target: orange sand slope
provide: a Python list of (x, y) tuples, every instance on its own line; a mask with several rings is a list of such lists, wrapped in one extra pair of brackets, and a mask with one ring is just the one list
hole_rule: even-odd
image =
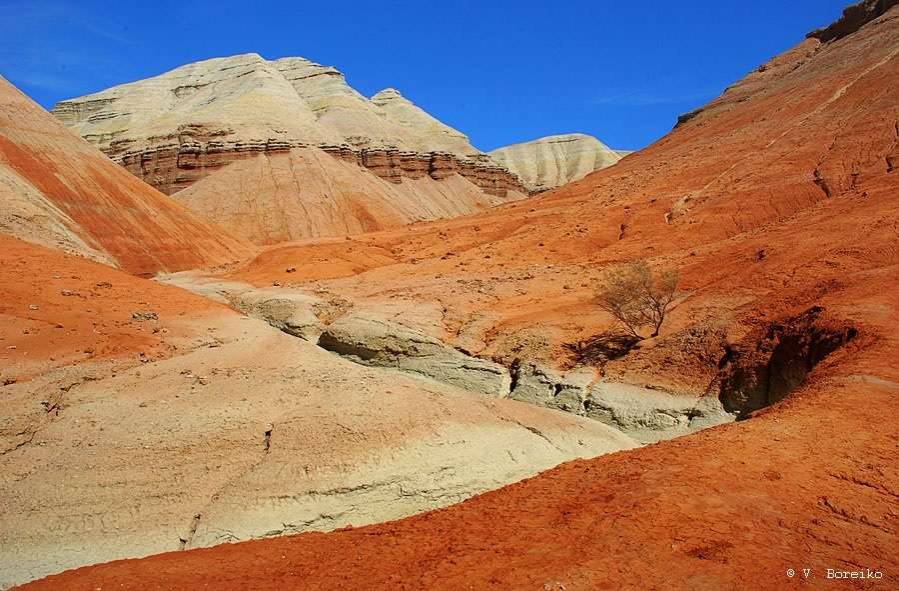
[(0, 197), (4, 205), (0, 213), (0, 232), (33, 242), (81, 254), (137, 274), (145, 274), (221, 264), (241, 258), (249, 253), (247, 246), (139, 180), (111, 161), (97, 149), (69, 131), (38, 105), (0, 76)]
[[(603, 270), (610, 264), (639, 257), (680, 270), (687, 297), (672, 315), (659, 343), (639, 351), (646, 376), (680, 374), (671, 384), (702, 392), (717, 371), (718, 354), (711, 361), (686, 359), (684, 353), (704, 333), (702, 346), (720, 350), (722, 341), (739, 341), (761, 322), (800, 312), (866, 277), (870, 273), (896, 264), (897, 179), (899, 99), (893, 83), (899, 76), (899, 28), (895, 8), (856, 33), (824, 43), (812, 37), (748, 76), (653, 146), (583, 180), (541, 197), (501, 207), (480, 215), (357, 237), (343, 249), (304, 244), (273, 246), (232, 276), (261, 285), (313, 282), (360, 304), (417, 306), (457, 344), (480, 355), (505, 359), (543, 357), (558, 361), (571, 345), (608, 329), (612, 320), (593, 304), (594, 289)], [(632, 356), (619, 371), (634, 376), (636, 364)]]
[(97, 263), (8, 237), (0, 235), (0, 335), (0, 380), (19, 381), (52, 368), (105, 359), (131, 358), (136, 363), (141, 356), (151, 359), (167, 356), (173, 350), (169, 341), (181, 333), (175, 322), (200, 320), (211, 314), (234, 315), (230, 309), (186, 292), (137, 278)]
[[(895, 419), (899, 411), (899, 186), (895, 170), (899, 151), (899, 6), (871, 0), (875, 18), (856, 31), (854, 14), (755, 71), (653, 146), (613, 167), (533, 201), (506, 206), (487, 214), (360, 237), (342, 249), (305, 244), (275, 247), (235, 274), (261, 284), (277, 281), (305, 282), (371, 306), (393, 302), (411, 313), (433, 301), (448, 338), (461, 338), (478, 353), (507, 359), (525, 352), (563, 361), (561, 345), (601, 330), (610, 320), (588, 305), (596, 275), (609, 263), (641, 257), (682, 269), (687, 297), (659, 338), (606, 366), (605, 372), (693, 389), (720, 388), (721, 395), (762, 390), (771, 395), (772, 380), (798, 386), (788, 397), (742, 421), (640, 449), (572, 463), (446, 509), (392, 523), (335, 532), (265, 540), (119, 562), (72, 571), (27, 585), (24, 589), (473, 589), (763, 589), (830, 588), (826, 570), (882, 573), (878, 579), (853, 579), (833, 588), (894, 589), (899, 585), (899, 472)], [(339, 261), (338, 272), (328, 277), (312, 268), (315, 257)], [(541, 338), (517, 345), (510, 339), (526, 326)], [(481, 319), (482, 332), (468, 329)], [(811, 568), (810, 582), (800, 572)]]

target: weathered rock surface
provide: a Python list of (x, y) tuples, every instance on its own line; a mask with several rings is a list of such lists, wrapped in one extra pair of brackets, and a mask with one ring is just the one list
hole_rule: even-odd
[[(219, 190), (222, 186), (252, 189), (262, 203), (253, 203), (252, 210), (270, 212), (242, 220), (266, 231), (250, 231), (250, 238), (264, 242), (344, 234), (399, 225), (414, 221), (476, 212), (492, 204), (518, 199), (528, 193), (517, 177), (472, 146), (465, 135), (441, 123), (391, 88), (380, 92), (368, 100), (349, 86), (340, 71), (299, 57), (267, 61), (254, 53), (194, 63), (146, 80), (118, 86), (96, 94), (60, 102), (53, 111), (61, 121), (144, 181), (170, 195), (191, 187), (186, 204), (215, 221), (228, 223), (245, 202), (246, 190), (234, 197)], [(260, 156), (273, 158), (288, 152), (295, 156), (309, 153), (314, 146), (341, 160), (354, 163), (361, 170), (330, 176), (336, 165), (303, 168), (301, 177), (290, 173), (285, 184), (277, 184), (276, 174), (260, 169)], [(365, 212), (370, 205), (363, 200), (334, 216), (332, 204), (351, 188), (353, 177), (369, 190), (373, 182), (364, 172), (401, 187), (400, 198), (381, 186), (372, 199), (383, 202), (372, 205), (379, 213), (373, 221)], [(268, 207), (273, 199), (310, 214), (306, 225), (283, 219)], [(253, 162), (218, 179), (214, 173), (245, 159)], [(309, 202), (310, 195), (324, 200), (321, 208)], [(212, 177), (209, 183), (194, 187), (200, 180)], [(362, 196), (367, 190), (358, 186), (355, 192)], [(410, 205), (410, 195), (417, 196), (417, 203)], [(405, 180), (421, 181), (405, 187)], [(332, 180), (344, 189), (332, 189)]]
[(721, 402), (714, 396), (697, 397), (688, 395), (668, 393), (658, 389), (653, 389), (601, 379), (592, 368), (582, 367), (566, 373), (545, 367), (538, 363), (529, 362), (516, 365), (513, 369), (513, 386), (509, 395), (513, 399), (588, 417), (616, 428), (641, 442), (653, 442), (678, 436), (714, 425), (733, 421), (735, 416), (726, 412)]
[(227, 291), (227, 297), (231, 305), (247, 315), (263, 320), (270, 325), (286, 333), (316, 344), (324, 329), (321, 315), (326, 314), (328, 305), (320, 299), (301, 292), (277, 289), (259, 290), (248, 289), (237, 291)]
[(381, 367), (387, 367), (415, 373), (470, 391), (483, 393), (497, 397), (507, 396), (511, 382), (508, 370), (501, 365), (470, 356), (456, 350), (442, 342), (411, 327), (361, 314), (351, 312), (325, 327), (318, 341), (319, 347), (354, 359), (361, 363)]
[(583, 134), (564, 134), (545, 137), (528, 142), (502, 147), (490, 152), (490, 157), (519, 177), (530, 191), (543, 191), (554, 188), (582, 178), (591, 172), (613, 165), (620, 160), (623, 154), (608, 147), (594, 137)]
[[(356, 309), (349, 300), (324, 299), (300, 289), (283, 287), (257, 288), (245, 283), (223, 281), (213, 276), (188, 272), (160, 278), (165, 282), (226, 302), (241, 312), (262, 320), (284, 332), (303, 339), (360, 364), (393, 369), (424, 377), (469, 391), (495, 397), (504, 397), (593, 419), (611, 426), (642, 443), (672, 438), (714, 425), (732, 421), (734, 417), (714, 395), (692, 396), (603, 379), (594, 367), (581, 366), (567, 371), (552, 369), (539, 362), (515, 360), (510, 367), (476, 357), (426, 333), (409, 313), (403, 321), (386, 313), (385, 309)], [(728, 376), (738, 376), (740, 372), (728, 372)]]
[(624, 383), (601, 381), (591, 388), (583, 402), (585, 416), (614, 427), (639, 441), (646, 443), (667, 439), (716, 425), (732, 422), (735, 416), (726, 412), (716, 395), (710, 395), (697, 398), (681, 394), (674, 394)]
[(828, 26), (808, 33), (807, 37), (819, 39), (824, 43), (839, 39), (855, 32), (866, 24), (881, 16), (894, 6), (899, 4), (899, 0), (863, 0), (844, 9), (841, 18)]
[[(446, 505), (526, 477), (564, 461), (634, 447), (634, 442), (614, 429), (586, 419), (472, 393), (437, 382), (348, 361), (313, 344), (180, 289), (143, 280), (97, 264), (0, 235), (4, 264), (0, 266), (0, 396), (0, 588), (79, 565), (281, 534), (379, 522)], [(268, 292), (244, 303), (289, 329), (296, 311)], [(207, 284), (207, 293), (229, 293), (235, 286)], [(133, 320), (134, 310), (151, 313)]]
[(42, 108), (0, 76), (0, 232), (32, 242), (57, 248), (122, 268), (133, 273), (145, 274), (219, 264), (242, 258), (250, 253), (247, 245), (229, 236), (227, 231), (202, 219), (183, 206), (122, 171), (92, 145), (74, 136)]

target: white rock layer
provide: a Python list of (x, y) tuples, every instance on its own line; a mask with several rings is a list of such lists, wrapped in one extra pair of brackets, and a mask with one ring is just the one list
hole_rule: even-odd
[(613, 150), (592, 136), (581, 134), (564, 134), (544, 137), (530, 142), (515, 144), (497, 149), (489, 153), (492, 159), (518, 176), (529, 190), (534, 191), (548, 190), (579, 179), (596, 170), (613, 165), (624, 156), (620, 151)]

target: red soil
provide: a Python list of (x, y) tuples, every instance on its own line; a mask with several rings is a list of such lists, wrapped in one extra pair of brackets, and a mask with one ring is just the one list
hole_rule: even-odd
[[(641, 449), (570, 464), (447, 509), (391, 523), (337, 532), (256, 541), (78, 569), (27, 585), (23, 589), (590, 589), (680, 589), (899, 588), (899, 441), (894, 417), (899, 416), (899, 152), (899, 7), (856, 32), (823, 44), (813, 37), (752, 74), (658, 143), (613, 167), (540, 198), (475, 216), (357, 238), (366, 251), (388, 252), (397, 263), (355, 260), (362, 269), (343, 264), (328, 288), (366, 298), (392, 290), (422, 302), (436, 300), (468, 312), (489, 311), (498, 315), (487, 348), (503, 352), (502, 331), (530, 327), (545, 331), (553, 347), (602, 329), (609, 322), (589, 304), (594, 274), (610, 263), (640, 257), (681, 269), (688, 296), (660, 338), (605, 369), (633, 377), (648, 376), (697, 389), (709, 384), (732, 347), (751, 351), (774, 322), (820, 305), (823, 326), (853, 326), (861, 335), (823, 360), (799, 389), (751, 419)], [(294, 280), (321, 279), (300, 265), (313, 247), (302, 245), (268, 252), (237, 274), (263, 284), (282, 279), (289, 260), (298, 268)], [(883, 579), (826, 581), (826, 569), (881, 572)], [(710, 359), (696, 352), (698, 336), (708, 327), (721, 333), (710, 344)], [(812, 579), (805, 581), (802, 568), (813, 569)]]
[[(899, 162), (899, 101), (893, 83), (899, 76), (899, 29), (896, 8), (857, 33), (825, 44), (811, 38), (751, 74), (661, 141), (611, 167), (541, 197), (500, 207), (480, 215), (410, 226), (397, 230), (353, 237), (354, 254), (338, 246), (282, 245), (262, 254), (234, 275), (260, 285), (339, 277), (323, 285), (352, 299), (400, 297), (430, 304), (438, 302), (464, 321), (481, 313), (496, 318), (478, 354), (511, 358), (518, 354), (515, 333), (539, 330), (546, 345), (523, 353), (558, 360), (566, 354), (564, 345), (586, 339), (608, 328), (612, 320), (593, 304), (594, 290), (602, 270), (614, 263), (644, 257), (656, 264), (679, 268), (688, 298), (674, 311), (658, 346), (645, 348), (612, 373), (672, 376), (670, 385), (702, 391), (717, 369), (714, 363), (701, 367), (684, 353), (686, 333), (709, 332), (714, 342), (742, 339), (758, 321), (792, 315), (816, 304), (851, 305), (839, 292), (875, 271), (896, 265), (896, 222), (899, 212), (895, 170)], [(366, 254), (370, 252), (386, 253), (395, 263)], [(447, 324), (446, 333), (452, 338), (455, 327)]]
[(231, 237), (222, 229), (203, 220), (173, 200), (160, 193), (112, 162), (98, 150), (69, 131), (52, 116), (0, 76), (0, 167), (7, 166), (74, 221), (77, 226), (68, 229), (92, 247), (111, 255), (121, 268), (135, 274), (152, 275), (159, 271), (172, 271), (227, 263), (245, 256), (250, 252), (247, 245)]
[(266, 248), (248, 264), (237, 269), (226, 276), (263, 287), (269, 285), (274, 281), (285, 283), (289, 281), (298, 282), (337, 278), (358, 274), (371, 269), (396, 263), (390, 251), (377, 246), (370, 246), (350, 238), (282, 244)]
[[(487, 589), (766, 589), (827, 588), (826, 569), (883, 571), (884, 580), (858, 581), (833, 588), (896, 589), (899, 568), (896, 533), (899, 522), (895, 431), (884, 425), (884, 417), (899, 411), (899, 372), (894, 372), (892, 383), (843, 378), (814, 383), (775, 409), (749, 421), (630, 452), (569, 463), (531, 479), (442, 510), (392, 523), (336, 532), (255, 541), (79, 569), (22, 587), (29, 590), (160, 589), (426, 589), (430, 590)], [(786, 576), (789, 569), (813, 568), (813, 580)], [(870, 349), (871, 357), (885, 351)]]
[[(228, 308), (181, 290), (138, 278), (97, 263), (0, 235), (0, 376), (0, 380), (22, 380), (53, 367), (109, 358), (136, 358), (142, 353), (149, 359), (170, 355), (173, 345), (168, 341), (184, 332), (176, 321), (199, 319), (208, 314), (234, 314)], [(137, 321), (132, 318), (133, 312), (156, 312), (159, 321)]]

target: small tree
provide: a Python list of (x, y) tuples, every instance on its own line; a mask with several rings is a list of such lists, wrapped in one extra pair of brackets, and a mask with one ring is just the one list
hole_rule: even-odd
[(676, 298), (679, 276), (676, 270), (664, 270), (654, 273), (646, 261), (638, 260), (614, 269), (607, 273), (597, 293), (597, 301), (600, 307), (614, 317), (637, 339), (644, 339), (638, 329), (648, 325), (652, 327), (651, 337), (657, 337), (662, 325)]

